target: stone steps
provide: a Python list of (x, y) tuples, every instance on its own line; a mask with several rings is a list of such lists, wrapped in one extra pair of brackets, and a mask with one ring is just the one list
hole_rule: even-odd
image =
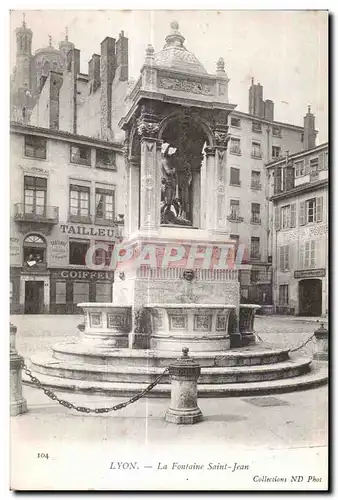
[[(56, 359), (63, 361), (68, 361), (74, 363), (83, 363), (96, 366), (110, 364), (123, 367), (132, 366), (156, 366), (165, 368), (173, 360), (180, 356), (180, 352), (175, 353), (164, 351), (156, 351), (140, 349), (111, 349), (105, 351), (101, 349), (94, 349), (91, 345), (86, 346), (83, 342), (69, 342), (53, 346), (53, 354)], [(189, 353), (190, 357), (196, 360), (202, 367), (215, 366), (215, 362), (220, 366), (250, 366), (271, 364), (289, 360), (289, 350), (284, 348), (267, 346), (264, 343), (239, 349), (233, 349), (223, 352)]]
[[(150, 366), (146, 363), (142, 365), (127, 366), (115, 365), (114, 360), (100, 365), (94, 365), (66, 360), (59, 360), (48, 354), (36, 354), (31, 357), (32, 368), (35, 372), (62, 378), (100, 382), (133, 383), (140, 383), (151, 384), (163, 371), (164, 367)], [(202, 367), (199, 384), (228, 384), (247, 383), (280, 379), (296, 377), (310, 371), (311, 358), (297, 358), (271, 364), (251, 366), (212, 366)], [(169, 375), (165, 375), (160, 383), (169, 383)], [(169, 359), (167, 366), (171, 363)]]
[[(198, 384), (198, 396), (202, 398), (205, 397), (229, 397), (272, 394), (290, 392), (308, 389), (320, 386), (326, 384), (328, 380), (328, 363), (316, 361), (311, 363), (311, 371), (305, 374), (296, 377), (279, 380), (266, 380), (257, 382), (228, 384), (224, 383), (214, 384)], [(148, 386), (144, 383), (106, 382), (99, 381), (77, 380), (69, 378), (62, 378), (44, 374), (33, 372), (39, 379), (44, 387), (57, 391), (62, 391), (93, 394), (104, 394), (105, 396), (128, 397), (134, 396)], [(158, 384), (146, 397), (170, 397), (171, 384)], [(23, 373), (23, 382), (31, 385), (30, 379)], [(67, 398), (71, 401), (71, 395)]]

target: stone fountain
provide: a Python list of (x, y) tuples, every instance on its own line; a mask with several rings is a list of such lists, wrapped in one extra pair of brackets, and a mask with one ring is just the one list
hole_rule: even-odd
[[(32, 357), (32, 367), (44, 385), (58, 389), (121, 395), (135, 394), (146, 387), (180, 354), (182, 347), (188, 347), (192, 358), (196, 359), (201, 367), (198, 390), (200, 396), (227, 396), (293, 390), (323, 381), (325, 377), (315, 376), (310, 370), (311, 358), (290, 358), (288, 349), (256, 344), (254, 333), (254, 316), (257, 306), (240, 305), (238, 263), (235, 259), (235, 242), (231, 240), (226, 208), (228, 204), (224, 188), (227, 178), (226, 152), (228, 140), (228, 116), (236, 106), (228, 102), (228, 80), (223, 59), (219, 59), (215, 74), (208, 74), (195, 55), (187, 50), (176, 23), (171, 24), (171, 33), (166, 37), (164, 49), (157, 53), (148, 45), (140, 76), (126, 99), (126, 112), (119, 125), (125, 132), (126, 201), (124, 223), (124, 240), (120, 247), (116, 247), (113, 304), (86, 303), (79, 306), (84, 310), (85, 326), (77, 341), (56, 345), (50, 354), (37, 354)], [(165, 376), (149, 395), (168, 396), (170, 392), (169, 377)]]

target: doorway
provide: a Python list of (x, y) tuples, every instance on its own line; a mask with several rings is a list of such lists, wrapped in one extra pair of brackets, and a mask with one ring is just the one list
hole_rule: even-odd
[(299, 316), (321, 316), (322, 312), (322, 281), (319, 279), (307, 279), (299, 282)]
[(25, 314), (43, 314), (44, 300), (44, 281), (25, 281)]

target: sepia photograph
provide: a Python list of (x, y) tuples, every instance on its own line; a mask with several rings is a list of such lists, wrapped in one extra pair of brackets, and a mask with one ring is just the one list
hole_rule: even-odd
[(329, 10), (141, 10), (137, 10), (51, 10), (15, 9), (8, 11), (10, 76), (9, 175), (8, 217), (10, 238), (8, 318), (10, 357), (9, 491), (329, 491), (329, 193), (329, 144), (328, 93)]

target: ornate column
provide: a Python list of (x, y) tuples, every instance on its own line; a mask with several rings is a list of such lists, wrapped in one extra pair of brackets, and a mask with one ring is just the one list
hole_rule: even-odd
[(141, 186), (140, 199), (140, 230), (154, 230), (158, 227), (160, 210), (160, 192), (159, 188), (160, 170), (158, 160), (158, 144), (157, 136), (159, 129), (158, 123), (149, 121), (141, 117), (138, 122), (138, 132), (141, 137), (141, 165), (140, 182)]
[(226, 231), (226, 212), (225, 189), (225, 180), (226, 158), (227, 143), (228, 143), (230, 137), (227, 132), (228, 127), (225, 127), (221, 130), (217, 130), (214, 132), (216, 145), (215, 164), (215, 170), (216, 180), (215, 178), (216, 190), (215, 196), (216, 202), (216, 214), (215, 229), (221, 231)]
[(206, 224), (206, 228), (210, 231), (215, 230), (216, 226), (216, 201), (215, 203), (216, 191), (215, 177), (216, 167), (216, 147), (206, 147), (205, 149), (206, 163), (204, 200), (205, 202)]

